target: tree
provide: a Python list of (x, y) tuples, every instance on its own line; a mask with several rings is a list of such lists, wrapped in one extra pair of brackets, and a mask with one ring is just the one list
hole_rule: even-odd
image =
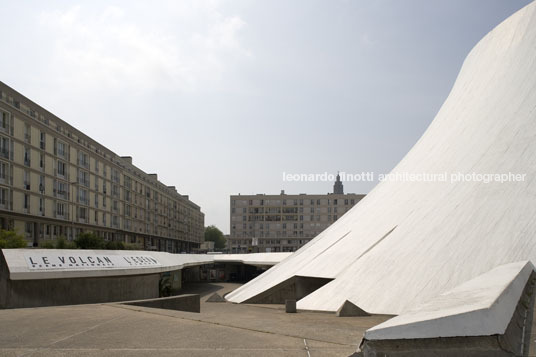
[(77, 247), (83, 249), (105, 249), (106, 242), (103, 238), (98, 236), (92, 232), (84, 232), (79, 234), (79, 235), (74, 241)]
[(0, 248), (23, 248), (27, 247), (27, 242), (22, 235), (17, 234), (15, 231), (4, 230), (0, 230)]
[(221, 249), (225, 248), (226, 240), (223, 234), (216, 226), (212, 225), (211, 225), (205, 228), (205, 230), (204, 237), (205, 241), (211, 241), (215, 243), (215, 248), (220, 249)]

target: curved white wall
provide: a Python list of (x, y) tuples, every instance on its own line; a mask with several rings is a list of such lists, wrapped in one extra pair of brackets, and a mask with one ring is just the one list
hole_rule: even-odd
[(383, 182), (338, 221), (293, 255), (264, 274), (227, 296), (231, 302), (242, 302), (295, 275), (336, 279), (298, 302), (298, 309), (334, 311), (347, 299), (366, 311), (373, 313), (399, 314), (412, 307), (502, 264), (523, 260), (536, 261), (536, 133), (536, 3), (532, 3), (506, 20), (481, 40), (467, 57), (450, 94), (427, 131), (392, 173), (512, 173), (527, 174), (524, 182), (503, 183), (463, 182)]

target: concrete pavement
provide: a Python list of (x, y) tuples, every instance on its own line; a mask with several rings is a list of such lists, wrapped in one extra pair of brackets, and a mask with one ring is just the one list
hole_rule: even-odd
[(184, 293), (198, 293), (202, 294), (201, 313), (195, 313), (113, 304), (103, 304), (0, 310), (0, 356), (170, 356), (347, 356), (355, 352), (365, 330), (387, 319), (387, 316), (378, 316), (351, 318), (338, 318), (333, 314), (311, 313), (286, 314), (282, 305), (238, 305), (227, 303), (210, 303), (204, 301), (214, 292), (224, 294), (238, 286), (238, 284), (193, 284), (184, 289)]

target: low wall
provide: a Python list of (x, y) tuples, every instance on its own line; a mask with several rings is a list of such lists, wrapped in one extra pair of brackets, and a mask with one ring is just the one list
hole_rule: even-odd
[(133, 301), (124, 302), (125, 305), (130, 305), (154, 308), (166, 309), (199, 313), (200, 311), (200, 294), (186, 294), (175, 296), (162, 298)]
[(0, 308), (16, 308), (82, 304), (144, 299), (155, 298), (159, 297), (159, 286), (160, 274), (83, 278), (48, 279), (32, 280), (10, 280), (8, 270), (4, 260), (0, 258)]

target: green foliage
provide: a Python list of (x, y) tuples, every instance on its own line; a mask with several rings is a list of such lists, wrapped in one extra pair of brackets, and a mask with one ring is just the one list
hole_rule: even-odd
[(222, 232), (216, 226), (212, 225), (205, 228), (205, 232), (204, 235), (205, 241), (213, 241), (215, 244), (215, 248), (220, 249), (225, 248), (226, 240)]
[(126, 250), (125, 245), (123, 242), (119, 241), (109, 241), (105, 243), (105, 248), (109, 250)]
[(17, 234), (15, 231), (4, 230), (0, 230), (0, 248), (23, 248), (27, 247), (27, 242), (22, 235)]
[(64, 236), (59, 236), (56, 241), (55, 244), (55, 248), (58, 249), (77, 249), (77, 246), (75, 242), (68, 241)]
[(79, 235), (74, 241), (77, 247), (81, 249), (105, 249), (106, 244), (105, 240), (101, 237), (97, 236), (94, 232), (84, 232), (79, 234)]
[(55, 247), (54, 242), (52, 241), (42, 241), (44, 242), (39, 242), (39, 248), (46, 249), (54, 249)]
[(124, 244), (125, 250), (143, 250), (143, 247), (140, 245), (136, 243), (126, 243)]

